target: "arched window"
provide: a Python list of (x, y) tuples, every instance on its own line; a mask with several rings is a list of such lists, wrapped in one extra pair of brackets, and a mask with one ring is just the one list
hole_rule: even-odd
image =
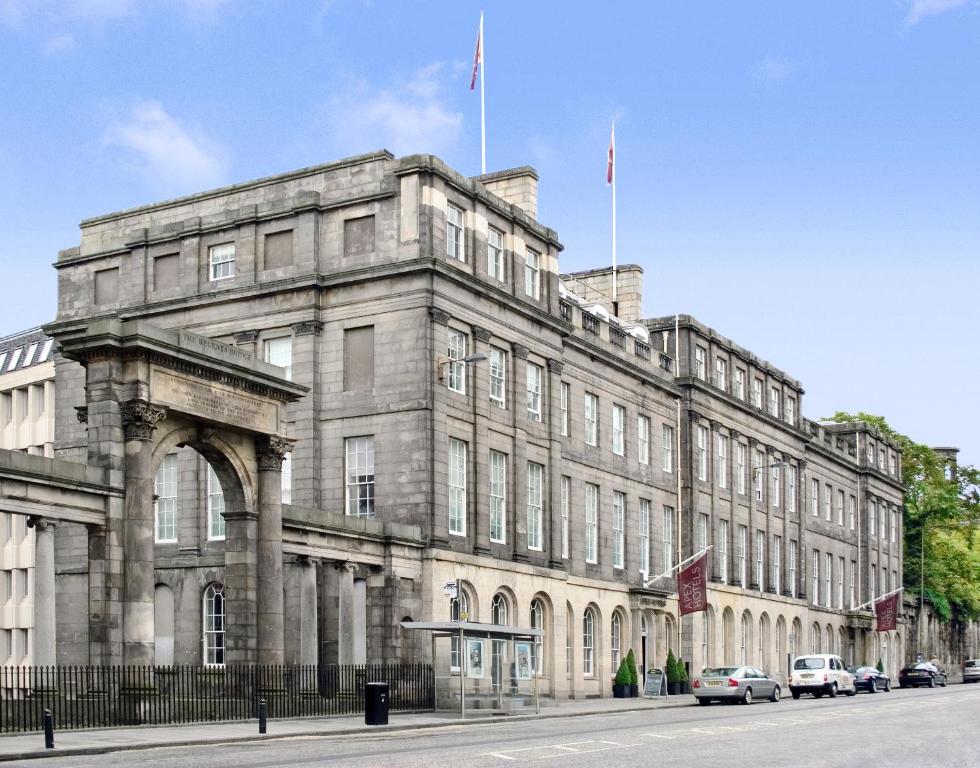
[(784, 655), (786, 627), (784, 618), (781, 615), (777, 620), (776, 626), (775, 643), (775, 660), (778, 673), (782, 673), (786, 672)]
[(723, 654), (722, 663), (727, 664), (733, 662), (735, 658), (734, 654), (735, 650), (735, 638), (734, 615), (731, 608), (726, 607), (723, 612)]
[[(468, 619), (469, 603), (465, 590), (460, 587), (458, 590), (458, 596), (450, 601), (450, 621), (461, 621), (464, 614)], [(459, 670), (460, 666), (460, 652), (459, 637), (454, 633), (451, 638), (450, 661), (451, 670)]]
[(825, 628), (825, 653), (836, 654), (834, 639), (835, 639), (833, 628), (828, 624)]
[(749, 654), (751, 646), (751, 619), (749, 613), (744, 613), (742, 617), (741, 624), (740, 651), (740, 665), (747, 665), (749, 662)]
[[(535, 629), (544, 629), (544, 610), (543, 605), (540, 599), (535, 598), (531, 603), (530, 610), (530, 626)], [(535, 673), (539, 675), (543, 674), (544, 661), (543, 645), (544, 639), (542, 635), (534, 639), (532, 665)]]
[(592, 677), (595, 673), (594, 660), (595, 638), (595, 626), (596, 622), (594, 609), (588, 608), (584, 614), (583, 623), (583, 675), (587, 677)]
[(708, 606), (706, 610), (702, 613), (702, 636), (701, 640), (702, 650), (702, 665), (707, 667), (713, 665), (712, 642), (712, 638), (714, 615), (712, 607)]
[(618, 671), (620, 660), (621, 635), (622, 629), (621, 619), (618, 613), (613, 613), (611, 621), (610, 641), (611, 661), (611, 674), (615, 675)]
[(225, 605), (223, 593), (223, 583), (212, 583), (205, 589), (203, 601), (203, 663), (208, 666), (222, 666), (225, 662), (224, 654), (225, 648), (224, 640), (225, 626)]
[(769, 672), (771, 667), (771, 659), (769, 658), (770, 628), (770, 621), (767, 614), (763, 614), (760, 620), (759, 632), (758, 653), (756, 660), (758, 666), (764, 671)]
[(501, 593), (497, 593), (492, 597), (491, 608), (491, 623), (498, 625), (508, 625), (508, 604), (505, 596)]
[(573, 673), (574, 633), (573, 610), (571, 604), (566, 602), (566, 675), (570, 677)]
[(820, 653), (821, 630), (818, 624), (814, 623), (811, 628), (810, 645), (810, 653)]

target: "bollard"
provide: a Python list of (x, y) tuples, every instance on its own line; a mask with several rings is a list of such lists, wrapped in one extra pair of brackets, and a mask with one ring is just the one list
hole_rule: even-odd
[(259, 730), (259, 734), (266, 734), (267, 730), (267, 707), (265, 699), (260, 699), (258, 709)]
[(46, 749), (54, 749), (54, 730), (53, 715), (49, 709), (44, 709), (43, 714), (43, 718), (44, 740)]

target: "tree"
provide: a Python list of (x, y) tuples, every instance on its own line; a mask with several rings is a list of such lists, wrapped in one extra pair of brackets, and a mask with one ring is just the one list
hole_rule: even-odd
[(634, 685), (638, 685), (638, 671), (636, 665), (635, 657), (633, 649), (631, 647), (626, 657), (626, 661), (630, 671), (631, 677), (630, 684)]
[(863, 421), (875, 427), (883, 434), (899, 443), (902, 450), (902, 482), (904, 486), (904, 561), (903, 582), (908, 594), (918, 597), (922, 586), (925, 599), (930, 601), (939, 616), (946, 622), (956, 615), (964, 619), (980, 618), (980, 537), (977, 533), (980, 522), (980, 471), (971, 466), (952, 466), (935, 451), (892, 429), (883, 417), (861, 412), (854, 414), (839, 412), (828, 420), (840, 423)]

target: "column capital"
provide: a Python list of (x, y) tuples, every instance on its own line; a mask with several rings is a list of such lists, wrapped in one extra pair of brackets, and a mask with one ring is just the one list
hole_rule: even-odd
[(735, 429), (729, 428), (729, 437), (734, 440), (738, 440), (742, 436), (740, 432)]
[(514, 344), (512, 348), (513, 354), (515, 358), (523, 359), (526, 360), (528, 356), (529, 351), (527, 347), (519, 344)]
[(560, 376), (563, 371), (564, 365), (562, 361), (555, 359), (549, 358), (547, 361), (547, 366), (550, 371)]
[(275, 435), (264, 435), (255, 438), (255, 447), (259, 470), (270, 470), (281, 471), (282, 462), (285, 456), (291, 449), (294, 441)]
[(241, 331), (234, 334), (235, 344), (253, 343), (258, 339), (258, 331), (254, 330), (247, 330), (245, 331)]
[(750, 447), (754, 448), (760, 445), (760, 441), (756, 438), (752, 436), (748, 436), (748, 443)]
[(483, 328), (479, 326), (473, 326), (473, 334), (476, 340), (483, 342), (489, 342), (492, 336), (492, 334), (490, 330)]
[(41, 517), (28, 516), (27, 521), (27, 528), (33, 528), (39, 532), (53, 531), (57, 526), (57, 522), (52, 519)]
[(431, 319), (435, 322), (444, 325), (448, 325), (450, 318), (449, 313), (441, 309), (434, 307), (430, 307), (429, 312)]
[(718, 432), (722, 426), (720, 422), (712, 419), (709, 422), (711, 428), (713, 432)]
[(688, 419), (693, 422), (697, 421), (702, 417), (696, 410), (692, 409), (688, 409)]
[(807, 467), (808, 463), (806, 459), (801, 458), (797, 460), (797, 465), (801, 471), (804, 471)]
[(158, 422), (166, 418), (167, 412), (166, 408), (151, 404), (146, 401), (136, 399), (121, 404), (121, 413), (125, 440), (150, 440)]
[(84, 424), (88, 424), (88, 405), (84, 406), (77, 406), (74, 408), (78, 422)]
[(292, 324), (292, 328), (295, 336), (310, 335), (320, 335), (324, 327), (324, 322), (317, 320), (307, 320)]

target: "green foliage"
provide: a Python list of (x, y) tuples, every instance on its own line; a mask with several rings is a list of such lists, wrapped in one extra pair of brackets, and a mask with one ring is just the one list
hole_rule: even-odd
[(624, 657), (621, 661), (614, 681), (616, 685), (630, 685), (632, 680), (632, 676), (626, 659)]
[(876, 665), (876, 669), (881, 673), (883, 674), (885, 670), (884, 671), (884, 666), (881, 658), (880, 657)]
[(674, 683), (682, 681), (678, 676), (678, 669), (677, 671), (678, 661), (671, 649), (668, 649), (668, 653), (665, 668), (666, 675), (668, 683)]
[(903, 580), (907, 595), (918, 598), (921, 584), (924, 598), (930, 602), (943, 621), (949, 621), (954, 615), (964, 619), (980, 618), (980, 486), (980, 471), (971, 466), (957, 466), (951, 470), (943, 458), (928, 446), (918, 443), (892, 429), (883, 417), (861, 412), (854, 414), (838, 412), (830, 420), (840, 423), (863, 421), (877, 428), (883, 434), (899, 443), (902, 451), (902, 480), (904, 487), (903, 533), (904, 537), (904, 565)]
[(631, 677), (630, 684), (633, 685), (637, 685), (639, 680), (634, 651), (631, 647), (625, 659), (629, 669)]

